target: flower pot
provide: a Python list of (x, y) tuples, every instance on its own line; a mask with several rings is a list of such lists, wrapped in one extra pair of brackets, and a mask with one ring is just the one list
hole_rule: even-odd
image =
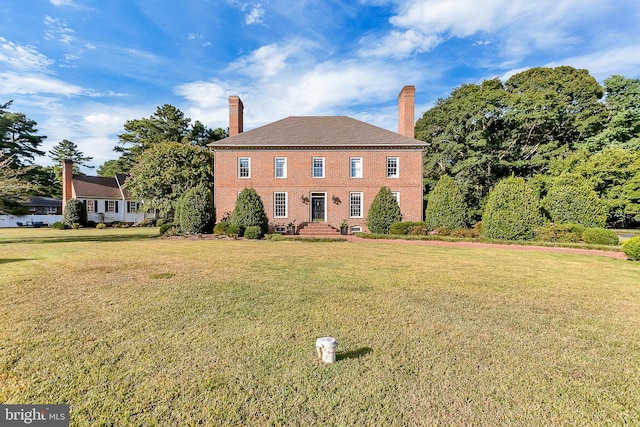
[(340, 229), (341, 235), (347, 235), (348, 233), (348, 227), (341, 227)]

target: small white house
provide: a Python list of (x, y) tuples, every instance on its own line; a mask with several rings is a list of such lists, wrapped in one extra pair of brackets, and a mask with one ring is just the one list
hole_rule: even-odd
[(127, 176), (120, 173), (112, 178), (106, 177), (73, 175), (73, 162), (66, 159), (63, 163), (63, 197), (62, 202), (63, 210), (68, 200), (73, 199), (81, 200), (86, 206), (88, 221), (93, 221), (97, 223), (112, 223), (117, 221), (132, 224), (136, 224), (148, 218), (155, 219), (155, 213), (148, 213), (140, 210), (141, 202), (131, 199), (128, 192), (123, 186)]

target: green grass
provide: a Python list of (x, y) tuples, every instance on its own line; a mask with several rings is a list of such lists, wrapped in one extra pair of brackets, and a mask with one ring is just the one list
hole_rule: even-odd
[[(634, 425), (640, 423), (640, 339), (640, 263), (595, 256), (518, 251), (402, 245), (382, 241), (362, 243), (157, 239), (157, 229), (77, 230), (0, 230), (0, 403), (69, 403), (71, 408), (71, 425), (492, 425)], [(336, 364), (324, 365), (315, 358), (315, 339), (333, 335), (339, 342)]]

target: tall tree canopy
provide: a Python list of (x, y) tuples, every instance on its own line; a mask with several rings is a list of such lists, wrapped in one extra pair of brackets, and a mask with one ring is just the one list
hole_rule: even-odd
[(129, 120), (124, 124), (125, 133), (118, 135), (119, 141), (114, 150), (122, 155), (120, 161), (127, 171), (132, 167), (143, 152), (156, 144), (164, 142), (173, 142), (204, 147), (210, 142), (226, 137), (226, 131), (219, 129), (214, 130), (207, 127), (197, 120), (191, 127), (191, 119), (185, 116), (183, 112), (175, 106), (165, 104), (157, 107), (156, 111), (148, 118)]
[(130, 191), (134, 198), (143, 201), (145, 209), (155, 208), (164, 214), (175, 210), (177, 201), (185, 191), (200, 184), (212, 187), (213, 183), (213, 155), (207, 149), (192, 145), (175, 142), (160, 142), (152, 146), (140, 155), (137, 162), (130, 171), (130, 175), (124, 186)]
[(46, 136), (37, 135), (38, 131), (36, 127), (37, 123), (33, 120), (27, 118), (25, 114), (21, 113), (12, 113), (8, 111), (13, 101), (10, 101), (4, 104), (0, 104), (0, 151), (6, 155), (9, 160), (8, 166), (15, 169), (33, 164), (35, 157), (45, 155), (44, 151), (39, 150), (38, 148), (46, 138)]
[(606, 129), (607, 106), (601, 101), (603, 89), (587, 71), (563, 66), (555, 68), (535, 68), (516, 74), (503, 83), (498, 79), (486, 80), (479, 84), (465, 84), (453, 90), (448, 98), (438, 100), (435, 106), (424, 114), (416, 123), (416, 138), (431, 143), (424, 157), (424, 178), (428, 193), (442, 175), (450, 175), (455, 179), (463, 192), (467, 203), (478, 218), (481, 206), (491, 188), (501, 179), (512, 175), (526, 177), (547, 173), (552, 161), (567, 157), (586, 141)]

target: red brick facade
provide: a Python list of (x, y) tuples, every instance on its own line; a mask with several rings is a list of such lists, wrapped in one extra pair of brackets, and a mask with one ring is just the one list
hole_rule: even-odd
[[(266, 126), (210, 144), (215, 153), (214, 200), (218, 218), (233, 211), (237, 194), (245, 188), (254, 188), (262, 199), (271, 227), (284, 226), (295, 221), (296, 225), (313, 221), (325, 222), (338, 229), (343, 219), (347, 219), (350, 227), (359, 226), (366, 232), (366, 219), (369, 207), (382, 186), (389, 187), (398, 197), (404, 221), (420, 221), (423, 217), (423, 153), (425, 143), (345, 117), (291, 117)], [(286, 177), (276, 177), (276, 158), (285, 159), (286, 168), (278, 168)], [(314, 158), (322, 160), (322, 171), (316, 167), (316, 174), (323, 173), (323, 177), (314, 177)], [(387, 177), (395, 171), (397, 176)], [(413, 99), (409, 103), (413, 110)], [(276, 193), (279, 200), (276, 207)], [(233, 108), (230, 113), (238, 110)]]

